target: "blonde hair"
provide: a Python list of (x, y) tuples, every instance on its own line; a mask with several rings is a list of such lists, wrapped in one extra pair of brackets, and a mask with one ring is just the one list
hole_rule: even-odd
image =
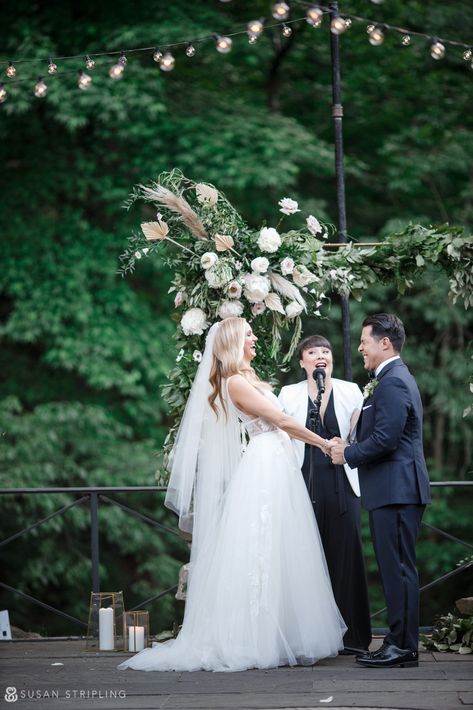
[(216, 401), (218, 397), (224, 412), (227, 413), (224, 397), (222, 395), (222, 384), (224, 379), (236, 374), (241, 374), (253, 385), (261, 389), (271, 388), (269, 384), (261, 381), (252, 368), (244, 365), (244, 356), (245, 336), (248, 324), (244, 318), (238, 317), (230, 317), (225, 319), (220, 323), (215, 336), (213, 348), (213, 359), (209, 379), (212, 391), (208, 399), (210, 405), (217, 416), (220, 414)]

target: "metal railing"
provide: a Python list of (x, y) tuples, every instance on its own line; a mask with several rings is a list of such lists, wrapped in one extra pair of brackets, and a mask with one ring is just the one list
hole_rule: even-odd
[[(100, 501), (117, 506), (127, 513), (166, 534), (180, 537), (178, 530), (168, 527), (151, 517), (111, 497), (110, 494), (131, 493), (149, 493), (165, 492), (166, 486), (119, 486), (117, 487), (59, 487), (37, 488), (0, 488), (0, 495), (48, 495), (57, 493), (81, 496), (43, 518), (0, 541), (0, 548), (27, 534), (54, 518), (63, 515), (72, 508), (88, 501), (90, 510), (90, 550), (92, 591), (100, 592), (100, 558), (99, 519), (98, 514)], [(85, 622), (30, 595), (5, 583), (0, 581), (0, 587), (58, 615), (87, 628)], [(421, 592), (438, 585), (450, 578), (461, 573), (473, 565), (473, 559), (467, 561), (420, 588)], [(423, 521), (423, 526), (451, 541), (473, 550), (473, 544), (460, 539), (451, 534)], [(473, 481), (442, 481), (430, 483), (432, 488), (442, 487), (463, 488), (473, 487)], [(177, 584), (143, 601), (131, 610), (139, 609), (175, 591)], [(383, 608), (371, 614), (371, 618), (375, 618), (387, 609)]]

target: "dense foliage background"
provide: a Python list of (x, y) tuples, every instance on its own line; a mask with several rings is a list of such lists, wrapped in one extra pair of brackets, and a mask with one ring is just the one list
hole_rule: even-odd
[[(289, 40), (269, 29), (254, 47), (236, 37), (231, 55), (219, 55), (211, 42), (199, 44), (194, 59), (176, 51), (176, 70), (164, 75), (148, 54), (130, 55), (124, 79), (112, 83), (105, 63), (98, 60), (89, 92), (76, 89), (77, 76), (47, 77), (48, 97), (41, 101), (31, 94), (39, 66), (18, 63), (19, 78), (28, 80), (8, 87), (8, 100), (0, 106), (1, 211), (0, 330), (1, 487), (153, 484), (159, 451), (168, 425), (159, 390), (176, 358), (171, 344), (173, 303), (167, 291), (171, 276), (159, 262), (143, 259), (134, 275), (124, 280), (117, 275), (118, 258), (130, 229), (139, 223), (140, 212), (120, 209), (133, 184), (146, 182), (175, 166), (194, 179), (216, 183), (253, 226), (275, 217), (277, 200), (286, 195), (298, 200), (303, 211), (336, 223), (332, 138), (329, 31), (300, 23)], [(356, 24), (341, 39), (349, 233), (356, 239), (377, 239), (410, 221), (426, 224), (447, 221), (471, 229), (473, 218), (473, 122), (470, 100), (473, 76), (458, 51), (449, 48), (443, 61), (433, 61), (422, 39), (403, 49), (398, 36), (388, 34), (381, 48), (368, 44), (364, 25)], [(448, 302), (445, 278), (433, 270), (402, 298), (389, 285), (376, 287), (351, 308), (355, 378), (362, 385), (365, 377), (355, 351), (363, 314), (392, 309), (404, 319), (409, 334), (405, 357), (419, 383), (425, 404), (426, 451), (433, 479), (452, 480), (471, 478), (472, 422), (461, 415), (470, 400), (467, 386), (473, 315)], [(49, 2), (41, 6), (24, 0), (4, 0), (0, 44), (1, 58), (43, 57), (156, 45), (243, 28), (248, 20), (269, 14), (270, 2), (241, 0), (223, 4), (216, 0), (116, 3)], [(88, 509), (82, 504), (3, 548), (3, 582), (86, 619), (90, 580)], [(174, 584), (188, 548), (176, 537), (155, 532), (114, 506), (103, 505), (100, 512), (102, 589), (123, 589), (128, 607)], [(346, 0), (341, 9), (377, 20), (468, 42), (473, 32), (473, 8), (468, 0), (446, 3), (394, 0), (379, 6), (364, 0)], [(425, 519), (471, 542), (471, 493), (438, 488)], [(69, 496), (0, 497), (4, 538), (71, 501)], [(15, 625), (51, 634), (78, 633), (78, 628), (8, 593), (1, 600)], [(424, 531), (419, 549), (422, 582), (451, 569), (465, 555), (466, 549)], [(464, 573), (423, 597), (422, 622), (430, 625), (434, 614), (448, 610), (455, 598), (471, 592), (472, 576)], [(326, 320), (306, 321), (305, 332), (319, 331), (333, 340), (341, 375), (340, 312), (335, 298), (325, 309)], [(175, 520), (162, 509), (162, 497), (136, 496), (120, 500), (172, 526)], [(150, 607), (153, 631), (170, 625), (183, 609), (169, 597)], [(373, 610), (382, 602), (369, 536), (365, 528)], [(77, 63), (59, 63), (60, 68), (77, 69)]]

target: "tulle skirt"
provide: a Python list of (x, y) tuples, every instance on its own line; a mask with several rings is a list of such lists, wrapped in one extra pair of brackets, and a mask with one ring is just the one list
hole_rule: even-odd
[(343, 637), (346, 627), (335, 603), (315, 517), (301, 473), (297, 466), (289, 439), (282, 431), (270, 431), (252, 438), (238, 468), (229, 484), (214, 539), (201, 546), (196, 560), (192, 560), (183, 626), (177, 638), (142, 651), (118, 667), (146, 671), (192, 671), (196, 670), (233, 671), (301, 664), (310, 665), (322, 658), (336, 655), (343, 647)]

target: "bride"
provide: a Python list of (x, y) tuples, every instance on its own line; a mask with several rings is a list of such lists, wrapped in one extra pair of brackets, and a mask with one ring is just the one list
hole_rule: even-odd
[[(244, 318), (232, 317), (212, 326), (207, 337), (205, 351), (194, 381), (171, 456), (169, 485), (165, 503), (180, 516), (179, 526), (193, 535), (188, 588), (183, 626), (176, 639), (145, 649), (118, 667), (146, 671), (193, 671), (197, 670), (232, 671), (300, 664), (309, 665), (342, 649), (346, 627), (335, 603), (311, 503), (290, 443), (292, 437), (327, 450), (327, 442), (284, 413), (269, 385), (258, 378), (250, 364), (255, 356), (256, 337)], [(249, 444), (243, 454), (240, 433), (240, 420), (249, 436)]]

